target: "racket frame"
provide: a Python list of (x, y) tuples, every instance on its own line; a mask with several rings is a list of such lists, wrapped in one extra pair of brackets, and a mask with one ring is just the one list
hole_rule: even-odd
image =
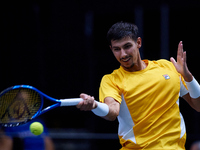
[[(28, 119), (28, 120), (24, 122), (14, 123), (1, 123), (0, 122), (1, 126), (7, 127), (11, 127), (18, 126), (27, 122), (35, 118), (44, 113), (57, 107), (64, 106), (73, 106), (77, 104), (83, 99), (79, 98), (63, 99), (56, 99), (49, 96), (42, 92), (36, 88), (32, 86), (28, 85), (16, 85), (11, 87), (10, 87), (4, 90), (0, 93), (0, 97), (1, 96), (7, 92), (11, 90), (23, 88), (21, 89), (30, 89), (35, 91), (40, 94), (39, 95), (41, 99), (41, 105), (37, 112), (30, 118), (32, 119)], [(55, 104), (49, 106), (43, 109), (42, 110), (44, 103), (44, 98), (45, 98), (53, 102), (55, 102)], [(74, 102), (75, 101), (77, 102)]]

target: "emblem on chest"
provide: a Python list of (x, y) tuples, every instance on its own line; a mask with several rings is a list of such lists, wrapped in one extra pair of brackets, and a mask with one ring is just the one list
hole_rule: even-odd
[(170, 76), (168, 74), (164, 74), (163, 76), (166, 80), (170, 79)]

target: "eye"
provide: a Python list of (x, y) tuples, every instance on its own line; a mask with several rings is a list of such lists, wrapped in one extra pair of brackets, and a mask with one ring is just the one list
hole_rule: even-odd
[(125, 44), (124, 49), (129, 49), (132, 45), (126, 45)]
[(114, 51), (120, 51), (122, 49), (118, 48), (113, 48)]

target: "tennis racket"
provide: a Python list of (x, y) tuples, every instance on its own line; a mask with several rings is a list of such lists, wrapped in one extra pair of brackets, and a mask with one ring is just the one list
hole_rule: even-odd
[[(15, 85), (17, 86), (13, 86), (6, 89), (0, 93), (0, 125), (6, 127), (11, 127), (18, 126), (25, 123), (54, 108), (62, 106), (74, 106), (78, 104), (79, 102), (83, 100), (84, 99), (79, 98), (61, 99), (56, 99), (51, 97), (47, 95), (35, 88), (31, 86), (27, 85)], [(54, 104), (45, 108), (43, 108), (44, 103), (44, 99), (46, 99), (55, 102)]]

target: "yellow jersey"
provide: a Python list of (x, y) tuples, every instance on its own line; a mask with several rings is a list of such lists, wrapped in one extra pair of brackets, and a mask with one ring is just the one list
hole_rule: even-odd
[(113, 73), (106, 75), (102, 78), (99, 91), (100, 102), (104, 102), (105, 97), (111, 97), (120, 103), (120, 110), (118, 118), (119, 124), (118, 133), (121, 145), (122, 145), (122, 150), (138, 150), (142, 149), (153, 150), (181, 150), (185, 149), (186, 133), (185, 125), (184, 120), (180, 112), (179, 107), (179, 96), (182, 96), (188, 93), (187, 88), (183, 79), (177, 71), (172, 63), (166, 60), (151, 61), (147, 60), (142, 60), (147, 64), (148, 64), (146, 68), (142, 70), (134, 72), (125, 71), (122, 66), (118, 69), (113, 71)]

